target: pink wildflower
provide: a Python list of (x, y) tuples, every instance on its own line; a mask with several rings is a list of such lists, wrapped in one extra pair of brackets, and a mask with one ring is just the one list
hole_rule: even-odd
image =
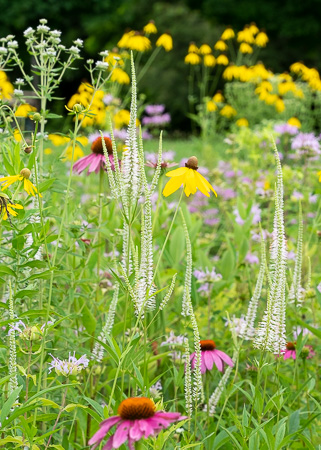
[(144, 397), (133, 397), (122, 401), (118, 409), (118, 415), (109, 418), (100, 423), (100, 428), (89, 441), (89, 445), (94, 445), (93, 450), (96, 449), (112, 427), (117, 424), (116, 431), (109, 439), (103, 448), (106, 450), (110, 450), (114, 448), (118, 448), (128, 440), (128, 446), (130, 450), (134, 450), (134, 442), (138, 441), (143, 438), (147, 438), (150, 436), (154, 436), (163, 429), (168, 428), (171, 423), (188, 418), (181, 415), (179, 413), (169, 413), (161, 411), (155, 412), (155, 404), (151, 399)]
[[(103, 151), (102, 139), (99, 135), (92, 143), (91, 148), (92, 153), (78, 160), (74, 165), (74, 171), (79, 174), (88, 168), (88, 174), (93, 172), (98, 173), (102, 169), (103, 171), (106, 167), (105, 158)], [(115, 169), (114, 162), (111, 139), (105, 135), (104, 139), (112, 169), (113, 170)]]
[[(221, 351), (216, 349), (216, 343), (212, 340), (200, 340), (201, 350), (201, 372), (202, 374), (206, 372), (206, 370), (212, 370), (214, 362), (219, 371), (223, 372), (224, 367), (224, 363), (228, 364), (231, 367), (235, 366), (233, 360), (225, 353)], [(195, 352), (190, 355), (191, 365), (192, 369), (194, 369), (196, 362), (196, 354)]]

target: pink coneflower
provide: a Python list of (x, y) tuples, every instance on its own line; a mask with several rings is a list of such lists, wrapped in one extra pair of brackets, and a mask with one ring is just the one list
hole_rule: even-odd
[[(105, 157), (103, 151), (102, 139), (99, 135), (92, 143), (91, 148), (92, 153), (78, 160), (74, 165), (74, 171), (79, 174), (88, 168), (88, 174), (93, 172), (97, 173), (101, 170), (103, 170), (106, 168)], [(112, 143), (110, 137), (104, 136), (104, 139), (112, 169), (114, 171), (114, 160), (113, 156)]]
[[(291, 358), (295, 360), (296, 358), (296, 342), (287, 342), (286, 347), (287, 348), (281, 352), (284, 354), (284, 360)], [(312, 346), (308, 345), (304, 345), (301, 351), (301, 355), (300, 356), (305, 359), (311, 359), (314, 355), (315, 357), (315, 353)]]
[(155, 412), (155, 404), (151, 399), (144, 397), (133, 397), (122, 401), (118, 409), (118, 415), (109, 418), (100, 423), (100, 428), (89, 441), (89, 445), (94, 445), (93, 450), (98, 446), (112, 427), (117, 424), (116, 431), (109, 439), (103, 448), (106, 450), (110, 450), (114, 448), (118, 448), (128, 440), (128, 446), (130, 450), (134, 450), (134, 442), (138, 441), (143, 438), (157, 435), (161, 430), (169, 427), (171, 423), (188, 418), (181, 415), (179, 413), (168, 413), (161, 411)]
[[(201, 373), (204, 374), (208, 370), (212, 370), (214, 362), (219, 371), (223, 372), (224, 367), (224, 363), (225, 363), (232, 367), (234, 366), (234, 362), (228, 355), (221, 351), (216, 349), (216, 343), (212, 340), (200, 340), (201, 352)], [(194, 369), (196, 362), (196, 354), (195, 352), (190, 355), (191, 365), (192, 369)]]

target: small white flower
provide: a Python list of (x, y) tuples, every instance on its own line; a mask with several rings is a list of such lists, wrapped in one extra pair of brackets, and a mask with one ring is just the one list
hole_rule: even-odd
[(8, 45), (8, 48), (13, 49), (18, 48), (18, 42), (15, 40), (11, 40), (13, 41), (9, 41), (7, 45)]
[(109, 55), (109, 51), (107, 50), (103, 51), (98, 54), (101, 55), (103, 57), (107, 57)]
[(104, 70), (108, 68), (109, 66), (110, 65), (106, 62), (100, 61), (96, 61), (96, 63), (95, 64), (97, 69), (100, 70)]
[(32, 27), (30, 27), (26, 29), (23, 34), (24, 34), (25, 37), (29, 37), (33, 36), (33, 35), (35, 31)]
[(4, 55), (7, 54), (8, 51), (7, 48), (3, 47), (0, 47), (0, 55)]
[(58, 30), (52, 30), (51, 32), (50, 30), (50, 35), (56, 38), (59, 38), (60, 37), (62, 32)]
[(85, 62), (87, 62), (87, 64), (91, 65), (95, 62), (94, 61), (93, 59), (89, 59)]
[(37, 31), (40, 33), (45, 33), (49, 32), (50, 28), (48, 26), (44, 25), (38, 25), (37, 27)]
[(72, 46), (69, 48), (69, 52), (77, 56), (79, 55), (80, 51), (80, 49), (79, 48), (75, 46)]
[(56, 55), (56, 51), (52, 48), (48, 48), (46, 51), (46, 53), (48, 56), (55, 57)]
[(66, 48), (64, 45), (60, 44), (59, 46), (58, 44), (58, 49), (61, 50), (65, 50)]
[(39, 20), (40, 24), (44, 25), (48, 23), (48, 20), (44, 18), (43, 18)]
[(6, 35), (8, 36), (4, 39), (7, 41), (12, 41), (10, 40), (14, 39), (15, 36), (13, 35)]
[(25, 80), (22, 78), (17, 78), (15, 82), (15, 84), (20, 85), (21, 85), (25, 84)]
[(75, 45), (80, 47), (83, 46), (83, 40), (82, 40), (78, 38), (79, 39), (74, 40), (73, 42)]
[(17, 96), (22, 96), (24, 95), (23, 90), (19, 89), (14, 89), (14, 95)]

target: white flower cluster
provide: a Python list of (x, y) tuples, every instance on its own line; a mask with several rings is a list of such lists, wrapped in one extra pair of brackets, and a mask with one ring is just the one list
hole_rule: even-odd
[(182, 210), (180, 210), (182, 220), (186, 243), (186, 263), (185, 276), (183, 296), (182, 303), (182, 310), (181, 314), (185, 317), (191, 315), (190, 307), (190, 303), (192, 279), (192, 266), (193, 262), (192, 255), (192, 249), (189, 235), (188, 230)]
[(189, 343), (187, 338), (185, 338), (184, 342), (185, 346), (185, 350), (184, 354), (186, 363), (185, 370), (185, 376), (184, 378), (185, 384), (184, 388), (185, 392), (185, 408), (189, 417), (191, 417), (193, 409), (192, 385), (192, 378), (191, 369), (190, 356)]
[(254, 346), (262, 350), (268, 350), (278, 355), (286, 346), (286, 326), (285, 322), (286, 314), (286, 298), (285, 300), (286, 284), (287, 254), (284, 224), (283, 184), (282, 169), (276, 145), (275, 147), (275, 154), (277, 166), (277, 181), (275, 191), (275, 210), (273, 236), (270, 259), (270, 272), (269, 277), (270, 283), (266, 309), (263, 318), (258, 327), (254, 342)]

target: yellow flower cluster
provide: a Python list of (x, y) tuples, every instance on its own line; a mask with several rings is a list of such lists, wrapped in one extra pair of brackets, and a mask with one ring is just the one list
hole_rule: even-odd
[(217, 92), (213, 97), (212, 99), (208, 101), (206, 105), (208, 113), (209, 112), (213, 112), (217, 110), (219, 105), (219, 104), (224, 102), (224, 98), (221, 92)]
[(14, 87), (13, 86), (10, 82), (5, 72), (1, 71), (0, 72), (0, 100), (10, 100), (14, 91)]
[[(152, 49), (152, 44), (148, 36), (152, 34), (156, 34), (158, 32), (156, 27), (154, 21), (150, 21), (144, 28), (142, 32), (132, 30), (124, 33), (118, 43), (118, 47), (130, 50), (140, 52), (144, 52)], [(168, 33), (164, 33), (159, 36), (156, 42), (156, 47), (163, 47), (166, 51), (170, 51), (173, 47), (173, 41), (171, 35)]]
[(94, 93), (93, 88), (91, 85), (83, 83), (79, 87), (77, 93), (73, 95), (70, 99), (67, 104), (67, 108), (71, 109), (76, 103), (80, 103), (82, 105), (86, 108), (90, 107), (90, 117), (83, 114), (79, 114), (79, 117), (82, 122), (82, 127), (92, 126), (97, 125), (101, 125), (105, 123), (106, 109), (104, 104), (103, 99), (105, 95), (104, 91), (100, 90)]
[[(113, 120), (114, 126), (116, 129), (120, 129), (124, 127), (124, 126), (128, 126), (130, 121), (130, 111), (128, 110), (122, 109), (117, 112), (117, 113), (113, 115)], [(136, 126), (138, 127), (140, 124), (140, 122), (137, 118), (136, 120)]]
[(18, 117), (25, 117), (25, 118), (29, 116), (31, 112), (34, 112), (38, 110), (33, 106), (27, 103), (26, 103), (24, 104), (19, 105), (15, 112), (15, 116)]
[[(193, 41), (189, 46), (187, 55), (186, 55), (184, 60), (186, 64), (194, 65), (198, 65), (203, 62), (204, 66), (209, 67), (213, 67), (216, 65), (221, 65), (226, 66), (230, 62), (225, 54), (221, 54), (216, 57), (212, 54), (212, 49), (207, 43), (203, 44), (198, 48)], [(214, 50), (223, 51), (227, 50), (227, 44), (221, 39), (214, 45)], [(200, 57), (203, 56), (203, 59)]]
[[(63, 159), (72, 160), (72, 152), (73, 148), (71, 140), (69, 137), (56, 134), (49, 134), (48, 138), (51, 143), (56, 147), (60, 147), (64, 146), (66, 147), (63, 154)], [(74, 161), (84, 156), (84, 151), (83, 153), (82, 147), (88, 146), (88, 141), (87, 137), (83, 136), (78, 136), (76, 142), (74, 153)], [(47, 154), (51, 154), (52, 150), (49, 146), (43, 151)]]
[(317, 69), (313, 68), (309, 68), (302, 63), (300, 62), (296, 62), (290, 66), (290, 70), (295, 74), (308, 83), (309, 86), (312, 90), (321, 91), (321, 82), (320, 75)]

